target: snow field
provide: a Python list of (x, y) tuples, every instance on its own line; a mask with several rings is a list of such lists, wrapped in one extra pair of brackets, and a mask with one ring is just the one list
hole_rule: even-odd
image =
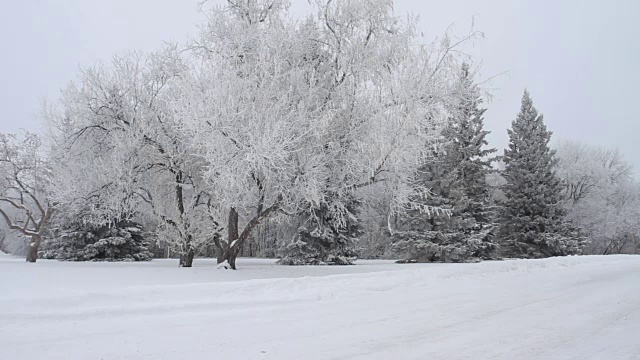
[(147, 263), (65, 263), (50, 261), (28, 264), (19, 259), (2, 255), (0, 266), (0, 359), (13, 359), (351, 359), (640, 359), (640, 256), (575, 257), (462, 264), (433, 264), (399, 265), (383, 261), (364, 261), (353, 267), (281, 267), (268, 260), (240, 259), (238, 272), (216, 269), (212, 261), (197, 260), (198, 267), (181, 270), (174, 261), (155, 261)]

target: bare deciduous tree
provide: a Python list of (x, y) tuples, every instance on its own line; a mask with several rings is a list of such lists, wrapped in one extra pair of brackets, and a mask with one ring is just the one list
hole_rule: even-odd
[(96, 66), (83, 71), (77, 85), (72, 85), (63, 92), (62, 111), (49, 113), (50, 125), (57, 140), (56, 149), (60, 159), (56, 173), (59, 180), (56, 185), (56, 194), (65, 205), (76, 209), (71, 211), (86, 221), (98, 224), (132, 216), (141, 212), (149, 212), (158, 223), (158, 238), (169, 245), (170, 249), (180, 255), (180, 266), (191, 267), (197, 249), (217, 235), (217, 222), (210, 217), (211, 199), (200, 187), (203, 163), (192, 151), (190, 139), (183, 133), (166, 104), (172, 93), (172, 83), (185, 70), (175, 46), (168, 45), (160, 51), (146, 55), (136, 53), (115, 57), (110, 66)]
[(43, 234), (53, 213), (54, 208), (48, 199), (46, 192), (50, 173), (45, 161), (42, 156), (42, 143), (36, 135), (31, 133), (26, 133), (22, 136), (0, 134), (0, 171), (2, 178), (0, 178), (0, 215), (6, 223), (10, 230), (17, 231), (28, 238), (28, 243), (26, 261), (31, 262), (36, 262)]
[(609, 150), (574, 142), (564, 142), (558, 145), (557, 155), (559, 160), (557, 170), (565, 185), (565, 194), (568, 216), (587, 234), (589, 243), (584, 252), (591, 254), (612, 254), (633, 251), (640, 242), (640, 224), (637, 220), (640, 216), (640, 186), (632, 178), (631, 167), (618, 151)]

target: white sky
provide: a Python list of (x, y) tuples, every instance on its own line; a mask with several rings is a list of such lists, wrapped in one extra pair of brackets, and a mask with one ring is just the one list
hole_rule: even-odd
[[(475, 16), (475, 29), (484, 32), (486, 38), (465, 49), (482, 63), (482, 80), (507, 72), (490, 82), (494, 96), (485, 117), (492, 145), (501, 150), (507, 143), (507, 129), (518, 111), (523, 88), (528, 88), (538, 109), (545, 114), (545, 119), (556, 140), (569, 139), (620, 149), (640, 174), (640, 117), (635, 103), (640, 81), (640, 26), (634, 24), (640, 11), (640, 0), (566, 0), (558, 1), (526, 0), (456, 0), (438, 1), (396, 0), (396, 13), (401, 16), (409, 12), (420, 15), (420, 25), (428, 37), (439, 36), (453, 23), (455, 34), (464, 35), (468, 31)], [(41, 126), (35, 115), (43, 98), (55, 100), (61, 88), (76, 77), (80, 66), (89, 66), (101, 61), (108, 62), (114, 53), (133, 50), (153, 50), (166, 40), (183, 41), (196, 32), (196, 26), (202, 19), (196, 10), (198, 0), (46, 0), (14, 1), (4, 0), (0, 8), (0, 132), (14, 132), (21, 128), (37, 131)], [(307, 0), (292, 0), (294, 13), (301, 14)]]

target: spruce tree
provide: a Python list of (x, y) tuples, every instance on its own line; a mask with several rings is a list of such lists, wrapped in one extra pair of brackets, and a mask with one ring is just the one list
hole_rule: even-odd
[(489, 200), (489, 188), (485, 178), (491, 171), (491, 154), (497, 150), (487, 147), (486, 135), (490, 133), (485, 130), (483, 116), (486, 109), (482, 107), (482, 98), (479, 90), (472, 77), (467, 64), (463, 64), (459, 84), (459, 101), (447, 126), (443, 131), (443, 145), (438, 149), (431, 151), (432, 159), (420, 169), (421, 177), (416, 181), (422, 186), (431, 189), (431, 196), (424, 200), (428, 205), (435, 206), (446, 211), (428, 214), (412, 211), (401, 220), (400, 230), (394, 236), (394, 250), (412, 261), (432, 261), (459, 262), (477, 258), (491, 258), (496, 247), (492, 240), (492, 207)]
[[(345, 193), (339, 194), (332, 190), (332, 184), (342, 184), (354, 181), (339, 170), (345, 166), (341, 159), (335, 159), (335, 163), (328, 165), (324, 171), (329, 175), (326, 181), (324, 193), (325, 200), (320, 204), (310, 205), (308, 210), (298, 214), (298, 224), (295, 235), (278, 250), (281, 256), (280, 265), (352, 265), (356, 258), (356, 248), (357, 238), (363, 233), (361, 224), (358, 216), (360, 204), (352, 194)], [(306, 68), (315, 75), (308, 78), (310, 82), (326, 81), (327, 65), (331, 63), (331, 57), (317, 41), (309, 40), (304, 45), (300, 65)], [(307, 18), (301, 29), (304, 39), (316, 39), (321, 36), (317, 27), (312, 18)], [(335, 139), (330, 140), (344, 149), (346, 155), (352, 145), (347, 137), (349, 130), (345, 128), (343, 132), (337, 131)], [(338, 211), (333, 204), (346, 204), (346, 209)], [(344, 121), (339, 126), (347, 126), (348, 122)], [(325, 144), (323, 148), (328, 149), (330, 144)], [(337, 221), (338, 217), (342, 217), (344, 221)], [(331, 96), (327, 93), (327, 99)], [(338, 212), (343, 213), (338, 216)]]
[(41, 254), (42, 258), (70, 261), (152, 261), (153, 255), (148, 248), (149, 244), (145, 236), (142, 225), (136, 222), (128, 220), (120, 220), (108, 225), (95, 226), (78, 222), (68, 223), (61, 227), (53, 230), (50, 238), (46, 240)]
[(505, 246), (505, 255), (531, 258), (566, 255), (578, 253), (581, 249), (582, 241), (578, 234), (565, 219), (565, 211), (562, 204), (563, 190), (561, 182), (554, 172), (556, 162), (555, 152), (548, 147), (552, 132), (547, 130), (542, 117), (534, 106), (529, 93), (525, 89), (520, 111), (508, 132), (510, 139), (508, 147), (504, 152), (505, 169), (503, 175), (507, 182), (503, 187), (505, 199), (501, 213), (501, 221), (500, 236)]
[(463, 193), (468, 202), (465, 210), (478, 224), (486, 225), (492, 221), (491, 207), (488, 201), (489, 195), (489, 188), (486, 177), (492, 172), (491, 164), (495, 159), (490, 155), (498, 151), (494, 148), (485, 148), (489, 145), (486, 136), (491, 132), (484, 130), (484, 115), (486, 108), (481, 107), (483, 101), (477, 86), (473, 81), (467, 64), (463, 64), (461, 81), (462, 93), (462, 99), (459, 111), (459, 116), (451, 123), (449, 130), (452, 141), (449, 149), (452, 166), (456, 166)]
[(358, 216), (359, 203), (353, 199), (347, 207), (347, 213), (344, 217), (344, 221), (340, 222), (336, 221), (334, 213), (328, 206), (324, 205), (301, 217), (302, 225), (298, 227), (294, 240), (290, 243), (286, 244), (281, 251), (282, 257), (278, 263), (284, 265), (352, 265), (357, 257), (356, 246), (358, 238), (363, 232)]

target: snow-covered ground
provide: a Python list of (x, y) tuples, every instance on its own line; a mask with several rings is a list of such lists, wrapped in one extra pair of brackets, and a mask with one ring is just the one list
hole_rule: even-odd
[(580, 257), (459, 264), (398, 265), (383, 261), (362, 261), (354, 267), (276, 267), (272, 261), (240, 259), (240, 271), (217, 270), (211, 261), (198, 259), (193, 269), (179, 269), (175, 261), (154, 261), (150, 263), (66, 263), (47, 261), (29, 264), (18, 258), (0, 255), (0, 359), (392, 359), (640, 359), (640, 256)]

